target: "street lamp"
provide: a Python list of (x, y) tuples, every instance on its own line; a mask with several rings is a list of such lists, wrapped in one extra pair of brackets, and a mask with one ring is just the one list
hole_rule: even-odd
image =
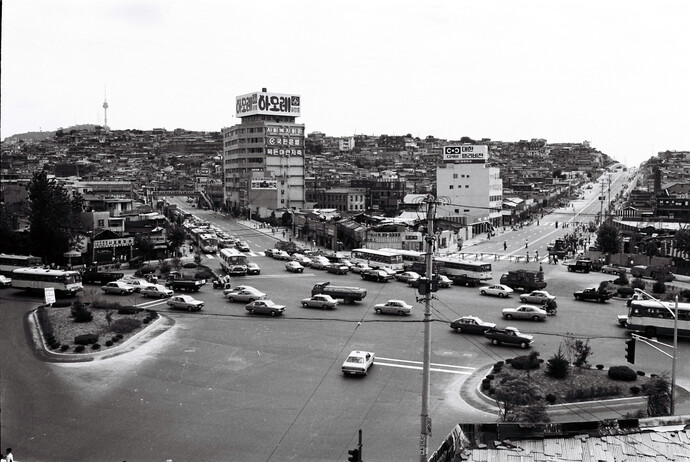
[(671, 387), (671, 396), (670, 411), (671, 415), (674, 415), (674, 398), (676, 375), (676, 364), (678, 347), (677, 338), (678, 307), (678, 295), (675, 296), (675, 302), (674, 304), (675, 312), (666, 304), (655, 298), (639, 288), (635, 288), (635, 293), (639, 295), (643, 295), (656, 302), (661, 306), (670, 312), (674, 319), (673, 338), (672, 374)]

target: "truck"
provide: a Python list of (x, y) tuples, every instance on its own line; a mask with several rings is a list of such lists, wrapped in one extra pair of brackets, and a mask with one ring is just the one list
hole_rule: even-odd
[(315, 284), (311, 292), (311, 296), (318, 294), (325, 294), (329, 295), (333, 298), (339, 299), (343, 299), (345, 303), (352, 303), (363, 300), (367, 294), (367, 290), (358, 287), (336, 286), (333, 285), (329, 282), (321, 282), (316, 284)]
[(521, 289), (527, 292), (544, 289), (547, 285), (546, 281), (544, 281), (544, 275), (542, 271), (524, 270), (514, 270), (502, 275), (500, 279), (500, 284), (506, 285), (514, 290)]
[(205, 281), (198, 279), (193, 279), (185, 278), (183, 274), (176, 271), (171, 271), (165, 285), (174, 291), (195, 292), (199, 291), (202, 286), (204, 285)]
[(550, 255), (555, 256), (559, 258), (564, 258), (567, 252), (567, 242), (563, 239), (556, 239), (552, 245), (547, 246), (547, 249)]
[(113, 282), (124, 278), (124, 273), (118, 272), (100, 272), (95, 269), (85, 271), (82, 275), (82, 284), (97, 284), (104, 285), (109, 282)]
[(498, 328), (494, 327), (489, 329), (484, 332), (484, 336), (490, 340), (493, 345), (499, 345), (505, 343), (505, 344), (518, 345), (524, 349), (533, 344), (534, 340), (533, 336), (521, 333), (518, 329), (514, 327)]
[(569, 272), (578, 272), (589, 273), (592, 268), (592, 261), (588, 259), (580, 259), (572, 263), (569, 263), (566, 265)]
[(599, 289), (593, 287), (574, 292), (574, 298), (577, 300), (592, 300), (601, 302), (605, 302), (611, 298), (612, 294), (608, 291), (604, 289)]

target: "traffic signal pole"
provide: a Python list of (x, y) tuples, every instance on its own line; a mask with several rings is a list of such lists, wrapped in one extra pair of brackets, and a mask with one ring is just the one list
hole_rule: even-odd
[(433, 226), (436, 202), (433, 196), (429, 195), (426, 202), (428, 207), (427, 219), (428, 221), (426, 239), (427, 249), (425, 263), (427, 281), (421, 282), (429, 285), (426, 291), (423, 323), (424, 329), (423, 377), (422, 392), (421, 426), (420, 445), (420, 462), (427, 462), (428, 458), (428, 441), (431, 431), (431, 420), (428, 413), (430, 388), (430, 353), (431, 347), (430, 336), (431, 314), (431, 305), (432, 293), (430, 285), (433, 275), (433, 248), (435, 239), (434, 235)]

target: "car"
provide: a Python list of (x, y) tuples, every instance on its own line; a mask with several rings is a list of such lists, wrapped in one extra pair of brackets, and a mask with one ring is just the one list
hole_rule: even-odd
[[(444, 275), (435, 274), (433, 277), (438, 281), (438, 288), (448, 288), (452, 286), (453, 282), (451, 279)], [(420, 283), (425, 278), (421, 277), (419, 278), (408, 281), (408, 285), (415, 288), (419, 287)]]
[(402, 300), (389, 300), (385, 303), (381, 304), (376, 304), (374, 307), (375, 312), (378, 314), (384, 314), (382, 313), (391, 314), (406, 315), (410, 315), (413, 307)]
[(248, 275), (259, 275), (261, 270), (258, 264), (252, 262), (248, 262), (246, 266)]
[(351, 266), (350, 271), (354, 273), (360, 273), (364, 271), (372, 269), (368, 264), (364, 263), (356, 263)]
[(148, 287), (154, 284), (143, 279), (135, 278), (124, 278), (120, 280), (125, 283), (134, 287), (134, 291), (140, 293), (143, 288)]
[(246, 265), (229, 265), (226, 271), (227, 274), (233, 276), (243, 276), (247, 274), (248, 272), (248, 266)]
[(355, 350), (357, 351), (351, 351), (347, 358), (342, 365), (341, 370), (346, 375), (367, 375), (368, 371), (374, 363), (375, 355), (373, 352), (361, 351)]
[(290, 256), (286, 251), (280, 250), (278, 250), (273, 252), (272, 256), (274, 259), (281, 260), (289, 260)]
[(348, 267), (349, 270), (353, 265), (349, 260), (342, 258), (338, 261), (339, 264), (344, 265)]
[(309, 298), (306, 298), (301, 301), (302, 306), (306, 308), (310, 308), (335, 309), (339, 302), (337, 300), (326, 294), (316, 294)]
[(599, 289), (595, 287), (591, 287), (575, 292), (574, 297), (577, 301), (588, 300), (597, 301), (603, 303), (610, 299), (613, 293), (605, 289)]
[(385, 271), (379, 269), (371, 269), (360, 272), (361, 279), (368, 280), (379, 282), (386, 282), (391, 279), (393, 279), (393, 277)]
[(244, 289), (230, 291), (227, 295), (228, 301), (232, 302), (236, 301), (241, 302), (251, 302), (257, 300), (262, 300), (266, 298), (266, 294), (254, 288), (248, 288)]
[(555, 301), (556, 297), (543, 290), (536, 290), (526, 294), (522, 294), (519, 298), (521, 303), (539, 304), (544, 305), (549, 304), (553, 301)]
[(547, 314), (546, 310), (536, 306), (530, 305), (521, 305), (516, 308), (505, 308), (502, 312), (502, 316), (507, 319), (527, 319), (537, 321), (541, 321), (546, 320)]
[(329, 273), (330, 273), (343, 275), (348, 273), (349, 269), (350, 268), (346, 265), (341, 264), (337, 263), (332, 263), (326, 268)]
[(121, 281), (112, 281), (101, 287), (102, 290), (107, 294), (120, 294), (122, 295), (131, 294), (135, 291), (134, 287), (125, 283)]
[(176, 295), (167, 300), (166, 304), (168, 305), (170, 309), (183, 309), (189, 311), (197, 311), (201, 310), (204, 305), (204, 301), (197, 300), (192, 297), (188, 295)]
[(241, 251), (244, 252), (249, 252), (250, 250), (250, 248), (247, 242), (243, 241), (239, 241), (241, 242), (236, 243), (236, 248)]
[(328, 268), (329, 265), (330, 267), (330, 261), (326, 258), (322, 256), (316, 256), (318, 257), (313, 257), (311, 260), (311, 268), (314, 269), (324, 270)]
[(534, 343), (533, 335), (523, 334), (515, 327), (507, 327), (503, 329), (491, 328), (484, 332), (484, 336), (489, 339), (493, 345), (500, 345), (504, 343), (512, 345), (517, 345), (524, 349), (525, 349)]
[(272, 257), (275, 251), (276, 252), (277, 250), (272, 248), (264, 251), (264, 255), (268, 257)]
[(271, 300), (255, 300), (245, 305), (245, 309), (252, 314), (258, 313), (259, 314), (269, 314), (272, 316), (282, 315), (284, 312), (286, 307), (283, 305), (279, 305), (275, 303)]
[(490, 295), (497, 296), (501, 298), (509, 297), (513, 292), (513, 289), (505, 285), (500, 284), (491, 285), (486, 287), (480, 287), (479, 291), (481, 295)]
[(292, 272), (301, 273), (304, 271), (304, 267), (299, 263), (296, 261), (290, 261), (285, 264), (286, 270)]
[(145, 297), (166, 298), (174, 295), (173, 290), (169, 289), (162, 285), (158, 284), (151, 284), (141, 289), (140, 293)]
[(475, 316), (464, 316), (456, 319), (450, 323), (450, 328), (458, 332), (463, 333), (482, 334), (488, 330), (496, 327), (495, 323), (486, 322)]
[(295, 261), (299, 263), (304, 267), (310, 266), (311, 262), (310, 258), (303, 254), (296, 253), (292, 255), (291, 254), (290, 259), (291, 261)]
[(239, 285), (233, 289), (231, 288), (227, 288), (223, 290), (223, 296), (226, 297), (231, 293), (236, 292), (234, 291), (249, 290), (257, 290), (257, 289), (251, 286), (245, 285)]
[(620, 268), (612, 265), (603, 265), (600, 270), (600, 272), (608, 274), (614, 274), (618, 275), (621, 271), (625, 271), (625, 269), (624, 268)]
[(395, 274), (394, 277), (399, 281), (403, 282), (408, 283), (412, 280), (414, 280), (418, 279), (422, 276), (416, 272), (412, 271), (406, 271), (404, 272)]
[(0, 275), (0, 287), (6, 287), (10, 286), (12, 281), (11, 278), (9, 278), (3, 275)]
[(398, 271), (395, 270), (391, 268), (386, 267), (382, 267), (378, 269), (385, 271), (388, 275), (389, 274), (391, 279), (394, 279)]

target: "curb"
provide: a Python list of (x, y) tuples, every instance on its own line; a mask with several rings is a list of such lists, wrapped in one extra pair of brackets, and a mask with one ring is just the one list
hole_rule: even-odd
[(37, 352), (44, 360), (52, 362), (89, 362), (98, 360), (102, 360), (121, 355), (132, 351), (152, 339), (165, 332), (175, 325), (175, 321), (167, 316), (158, 312), (158, 316), (156, 320), (140, 331), (122, 343), (108, 349), (81, 353), (63, 353), (50, 350), (45, 343), (44, 336), (37, 318), (37, 309), (35, 309), (27, 314), (26, 320), (28, 324)]

